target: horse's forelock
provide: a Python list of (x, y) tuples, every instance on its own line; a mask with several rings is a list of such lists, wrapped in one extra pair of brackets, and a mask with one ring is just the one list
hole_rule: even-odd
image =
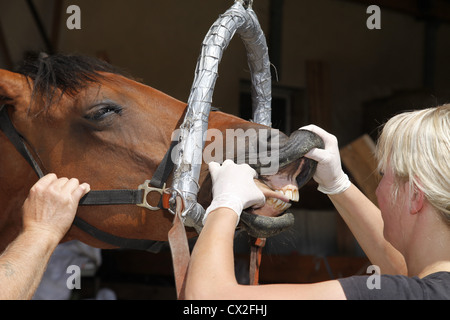
[(30, 85), (32, 92), (32, 100), (36, 102), (39, 101), (43, 102), (42, 109), (47, 109), (58, 101), (64, 94), (73, 97), (89, 84), (98, 82), (104, 78), (103, 72), (118, 74), (129, 77), (128, 75), (102, 60), (86, 56), (76, 55), (60, 55), (32, 54), (25, 59), (18, 69), (17, 72), (27, 77), (30, 81)]

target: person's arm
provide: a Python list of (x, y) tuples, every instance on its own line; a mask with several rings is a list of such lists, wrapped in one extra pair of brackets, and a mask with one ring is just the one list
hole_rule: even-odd
[(222, 207), (213, 211), (207, 219), (200, 235), (196, 243), (191, 256), (186, 282), (186, 297), (188, 300), (197, 299), (214, 299), (220, 291), (234, 293), (234, 289), (237, 285), (236, 279), (234, 273), (234, 262), (233, 245), (235, 229), (238, 219), (238, 215), (231, 209)]
[(345, 295), (341, 285), (337, 280), (328, 281), (314, 284), (281, 284), (250, 286), (237, 284), (234, 268), (233, 239), (238, 216), (234, 211), (228, 208), (218, 208), (210, 214), (193, 250), (186, 281), (185, 294), (186, 299), (191, 300), (195, 299), (202, 300), (215, 299), (238, 300), (273, 300), (277, 299), (286, 300), (291, 299), (295, 300), (302, 299), (345, 299)]
[(21, 233), (7, 248), (0, 258), (0, 300), (20, 300), (31, 299), (39, 284), (48, 263), (50, 257), (59, 242), (53, 236), (32, 231)]
[(72, 224), (80, 198), (89, 191), (89, 185), (85, 184), (80, 185), (77, 179), (57, 178), (53, 173), (39, 180), (31, 190), (23, 206), (23, 229), (19, 236), (10, 244), (0, 257), (0, 299), (18, 300), (23, 299), (31, 299), (40, 282), (50, 257), (54, 250)]
[(317, 133), (324, 141), (325, 145), (325, 149), (314, 149), (304, 156), (318, 161), (317, 169), (313, 179), (319, 184), (318, 190), (328, 195), (336, 208), (350, 229), (372, 264), (379, 266), (382, 274), (407, 274), (406, 264), (403, 257), (385, 238), (383, 234), (384, 225), (380, 210), (355, 186), (351, 184), (348, 178), (344, 173), (342, 169), (337, 138), (317, 126), (312, 125), (301, 128)]
[[(242, 209), (261, 203), (264, 196), (258, 188), (253, 180), (255, 172), (247, 165), (236, 165), (227, 160), (222, 167), (217, 164), (210, 164), (210, 171), (213, 182), (213, 201), (207, 212), (204, 221), (204, 227), (194, 248), (191, 258), (186, 280), (185, 295), (187, 299), (275, 299), (345, 299), (345, 295), (339, 281), (329, 281), (321, 283), (304, 285), (295, 284), (289, 285), (269, 285), (251, 286), (241, 285), (237, 283), (234, 272), (234, 264), (233, 245), (235, 230)], [(265, 190), (266, 196), (270, 196), (270, 192)]]

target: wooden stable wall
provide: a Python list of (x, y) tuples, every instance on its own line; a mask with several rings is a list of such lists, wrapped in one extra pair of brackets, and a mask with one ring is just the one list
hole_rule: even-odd
[(369, 135), (365, 134), (346, 146), (340, 149), (340, 153), (342, 161), (346, 168), (351, 174), (356, 184), (367, 197), (377, 206), (377, 199), (375, 193), (375, 191), (381, 178), (380, 174), (377, 170), (377, 162), (375, 158), (375, 144)]

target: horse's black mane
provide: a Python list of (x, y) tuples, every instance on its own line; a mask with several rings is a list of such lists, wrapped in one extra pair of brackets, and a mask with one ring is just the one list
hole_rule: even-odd
[(42, 53), (30, 53), (15, 71), (33, 80), (32, 87), (32, 96), (34, 101), (37, 98), (44, 101), (45, 107), (48, 107), (55, 103), (55, 95), (57, 99), (66, 94), (73, 97), (89, 84), (98, 81), (103, 78), (100, 72), (106, 72), (128, 76), (122, 71), (102, 60), (87, 56), (77, 55), (63, 55), (61, 54), (49, 55)]

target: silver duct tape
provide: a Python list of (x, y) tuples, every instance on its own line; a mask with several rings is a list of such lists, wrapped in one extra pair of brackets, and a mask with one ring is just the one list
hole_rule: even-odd
[[(188, 107), (184, 121), (180, 128), (180, 132), (177, 157), (175, 163), (175, 168), (173, 188), (181, 192), (185, 201), (185, 210), (183, 214), (185, 225), (197, 227), (202, 226), (201, 222), (205, 211), (197, 202), (197, 196), (199, 189), (198, 183), (202, 161), (202, 155), (215, 84), (218, 77), (218, 68), (224, 52), (236, 32), (240, 35), (246, 48), (252, 83), (253, 115), (253, 121), (264, 125), (271, 126), (271, 84), (270, 63), (266, 41), (256, 15), (251, 8), (251, 1), (236, 0), (234, 5), (216, 20), (208, 32), (202, 44), (202, 50), (197, 62), (194, 80), (188, 102)], [(243, 4), (248, 6), (248, 10), (244, 8)]]
[(248, 60), (251, 73), (252, 91), (253, 121), (271, 127), (271, 113), (272, 91), (272, 79), (270, 71), (270, 63), (266, 40), (254, 11), (249, 8), (247, 11), (251, 19), (252, 26), (248, 26), (243, 31), (239, 33), (246, 47)]

